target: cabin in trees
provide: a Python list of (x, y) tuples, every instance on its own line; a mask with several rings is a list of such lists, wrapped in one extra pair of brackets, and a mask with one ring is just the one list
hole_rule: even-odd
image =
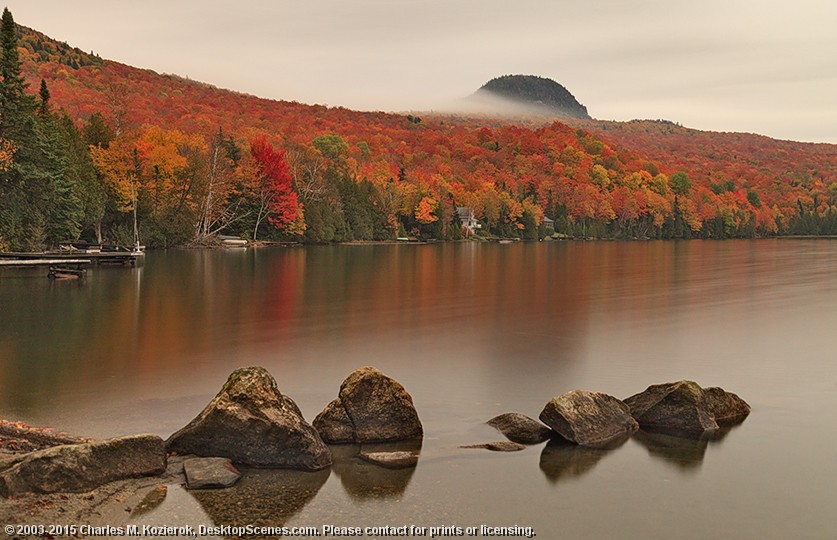
[(481, 226), (475, 216), (473, 209), (470, 207), (456, 207), (457, 214), (462, 225), (467, 228), (472, 235), (476, 229), (480, 229)]

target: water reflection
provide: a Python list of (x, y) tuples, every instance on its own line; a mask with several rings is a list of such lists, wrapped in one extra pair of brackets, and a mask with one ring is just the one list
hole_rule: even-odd
[(701, 434), (693, 434), (683, 433), (677, 434), (639, 430), (631, 438), (647, 449), (652, 457), (658, 458), (684, 472), (695, 472), (700, 469), (708, 447), (719, 445), (731, 431), (742, 423), (738, 422), (737, 424), (723, 427), (713, 432), (705, 432)]
[(358, 456), (362, 452), (420, 452), (422, 445), (422, 439), (402, 442), (356, 445), (330, 445), (334, 462), (332, 469), (339, 478), (344, 489), (349, 496), (358, 500), (373, 499), (400, 498), (404, 493), (413, 476), (415, 468), (395, 469), (386, 468), (363, 460)]
[(151, 513), (154, 511), (164, 503), (168, 494), (168, 490), (167, 486), (160, 486), (149, 491), (143, 499), (131, 512), (131, 519), (135, 520), (140, 517)]
[(623, 445), (630, 438), (626, 436), (608, 442), (607, 444), (597, 448), (581, 446), (559, 438), (554, 438), (547, 443), (541, 453), (539, 465), (542, 472), (552, 484), (561, 481), (580, 477), (587, 473), (612, 451)]
[(236, 485), (228, 489), (210, 490), (192, 490), (188, 492), (200, 505), (216, 526), (244, 526), (250, 524), (257, 526), (281, 526), (298, 513), (314, 498), (329, 476), (329, 471), (308, 472), (281, 470), (246, 470)]

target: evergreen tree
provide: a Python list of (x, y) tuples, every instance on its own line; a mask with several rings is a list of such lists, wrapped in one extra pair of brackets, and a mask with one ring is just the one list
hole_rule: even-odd
[(78, 201), (80, 229), (85, 233), (86, 238), (101, 243), (101, 223), (104, 216), (106, 204), (106, 193), (103, 180), (99, 178), (92, 161), (85, 138), (68, 114), (64, 114), (60, 119), (57, 126), (61, 133), (67, 153), (67, 173), (73, 188), (73, 195)]
[(24, 97), (24, 92), (27, 86), (21, 72), (21, 63), (18, 52), (18, 44), (16, 32), (16, 25), (9, 10), (5, 7), (2, 17), (2, 23), (0, 23), (0, 47), (2, 47), (2, 59), (0, 59), (0, 76), (2, 80), (0, 84), (0, 109), (5, 112), (14, 109)]
[(50, 93), (48, 89), (47, 85), (44, 79), (41, 79), (39, 92), (40, 102), (38, 109), (38, 115), (43, 118), (48, 116), (50, 112), (50, 107), (49, 103), (50, 99)]

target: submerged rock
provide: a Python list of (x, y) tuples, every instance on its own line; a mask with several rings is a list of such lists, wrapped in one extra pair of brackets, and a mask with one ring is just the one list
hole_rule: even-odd
[(750, 406), (736, 394), (728, 392), (718, 387), (704, 388), (704, 396), (708, 410), (713, 416), (719, 426), (727, 426), (736, 424), (742, 422), (749, 414), (751, 410)]
[(387, 468), (394, 469), (398, 469), (411, 468), (416, 466), (418, 462), (419, 452), (415, 451), (370, 452), (362, 451), (357, 455), (367, 462)]
[(0, 473), (0, 495), (9, 496), (25, 493), (31, 493), (86, 492), (109, 482), (136, 477), (158, 475), (166, 471), (166, 454), (164, 441), (156, 435), (134, 435), (87, 443), (56, 446), (28, 454), (19, 462)]
[(492, 441), (492, 442), (460, 446), (460, 448), (469, 449), (485, 449), (498, 452), (511, 452), (520, 451), (526, 449), (525, 445), (519, 443), (508, 441)]
[(226, 488), (236, 483), (241, 476), (240, 472), (234, 467), (229, 458), (211, 457), (209, 458), (192, 458), (184, 461), (184, 471), (186, 478), (188, 489)]
[(643, 429), (675, 434), (690, 435), (717, 430), (718, 426), (708, 405), (703, 389), (693, 381), (683, 380), (676, 382), (649, 386), (645, 391), (628, 398), (624, 401), (630, 408), (631, 413)]
[(201, 413), (186, 426), (172, 435), (166, 442), (169, 451), (208, 457), (226, 457), (237, 463), (257, 467), (282, 468), (313, 471), (331, 466), (331, 454), (315, 429), (306, 422), (294, 401), (280, 392), (273, 377), (262, 367), (251, 367), (235, 370), (220, 391)]
[(411, 397), (400, 383), (385, 375), (374, 367), (363, 367), (351, 373), (342, 384), (337, 399), (328, 404), (324, 410), (315, 418), (313, 424), (324, 440), (330, 443), (364, 443), (406, 440), (423, 437), (423, 429)]
[(639, 426), (632, 416), (629, 409), (623, 402), (612, 396), (603, 393), (575, 390), (552, 399), (545, 406), (538, 418), (567, 440), (583, 446), (599, 446), (637, 430)]
[(551, 438), (553, 433), (551, 429), (539, 422), (529, 417), (519, 413), (505, 413), (490, 419), (487, 424), (495, 428), (513, 442), (524, 444), (537, 444), (545, 441)]

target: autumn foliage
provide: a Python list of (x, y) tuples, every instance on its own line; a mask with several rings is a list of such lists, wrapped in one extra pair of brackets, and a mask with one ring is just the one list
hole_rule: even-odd
[[(260, 136), (250, 142), (250, 153), (255, 163), (256, 173), (253, 177), (253, 185), (259, 203), (257, 228), (264, 217), (270, 224), (278, 228), (282, 228), (290, 224), (295, 224), (295, 231), (302, 232), (304, 228), (302, 209), (296, 194), (292, 189), (291, 178), (288, 165), (285, 160), (285, 152), (275, 150), (265, 136)], [(257, 232), (252, 236), (256, 238)]]
[(755, 135), (701, 132), (664, 122), (607, 122), (576, 120), (546, 124), (524, 118), (514, 121), (423, 114), (422, 118), (262, 99), (85, 55), (74, 49), (34, 44), (48, 39), (23, 28), (20, 53), (29, 86), (44, 78), (53, 100), (86, 129), (94, 115), (101, 114), (116, 135), (110, 146), (90, 150), (113, 209), (104, 216), (104, 230), (117, 234), (123, 225), (119, 213), (130, 208), (133, 188), (149, 235), (165, 245), (220, 232), (322, 242), (358, 239), (389, 239), (405, 235), (445, 239), (458, 238), (461, 233), (455, 207), (469, 207), (483, 224), (482, 234), (536, 238), (555, 232), (577, 237), (662, 238), (755, 236), (777, 234), (837, 234), (837, 146), (778, 141)]

